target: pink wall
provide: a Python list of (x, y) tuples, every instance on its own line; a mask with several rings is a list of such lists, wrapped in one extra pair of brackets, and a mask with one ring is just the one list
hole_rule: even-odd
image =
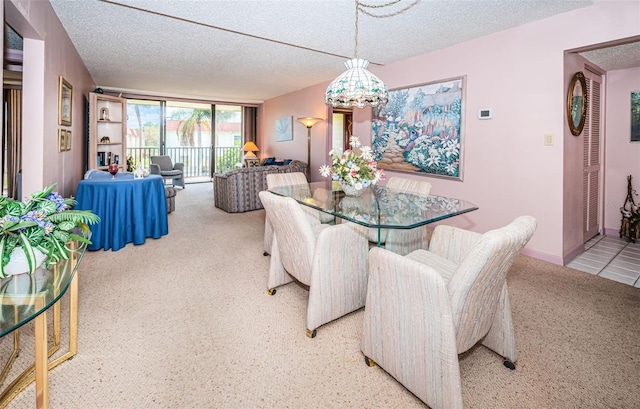
[[(318, 104), (318, 99), (324, 101), (324, 92), (328, 83), (314, 86), (270, 100), (261, 107), (259, 113), (258, 147), (260, 148), (259, 157), (275, 157), (279, 159), (296, 159), (306, 163), (308, 152), (308, 134), (306, 126), (296, 121), (297, 118), (306, 117), (315, 117), (325, 119), (315, 124), (311, 129), (311, 181), (319, 180), (318, 168), (325, 162), (324, 155), (327, 151), (326, 146), (328, 127), (329, 110), (324, 103)], [(276, 119), (293, 116), (293, 141), (275, 141), (275, 125)]]
[[(480, 210), (447, 221), (447, 223), (478, 231), (484, 231), (507, 224), (518, 215), (530, 214), (538, 218), (538, 230), (525, 249), (528, 254), (559, 264), (564, 262), (563, 227), (564, 202), (563, 195), (565, 185), (582, 184), (581, 179), (567, 180), (563, 177), (565, 127), (565, 92), (564, 51), (576, 48), (640, 34), (640, 2), (597, 2), (591, 6), (508, 30), (383, 67), (372, 67), (372, 72), (385, 81), (390, 89), (405, 87), (465, 75), (466, 85), (463, 182), (429, 177), (435, 194), (467, 199), (477, 204)], [(323, 95), (328, 82), (265, 102), (262, 129), (259, 142), (266, 146), (274, 146), (271, 130), (276, 117), (290, 115), (320, 115), (325, 109)], [(370, 109), (354, 109), (354, 134), (370, 140)], [(477, 111), (481, 108), (493, 108), (493, 120), (477, 120)], [(314, 168), (325, 159), (326, 151), (312, 151)], [(291, 146), (290, 155), (304, 156), (303, 145)], [(553, 134), (554, 146), (544, 146), (544, 134)], [(303, 127), (295, 133), (294, 139), (304, 132)], [(400, 174), (407, 177), (424, 178), (416, 175)]]
[[(24, 39), (23, 106), (23, 197), (55, 182), (59, 193), (68, 196), (74, 193), (78, 182), (82, 179), (84, 167), (85, 111), (85, 101), (87, 94), (95, 88), (95, 83), (62, 26), (48, 1), (30, 0), (11, 0), (5, 2), (5, 19)], [(73, 86), (72, 103), (72, 127), (63, 127), (58, 125), (58, 98), (59, 76), (63, 76)], [(59, 153), (57, 147), (58, 143), (57, 134), (59, 129), (71, 130), (72, 144), (70, 151)]]
[(632, 185), (640, 193), (640, 142), (630, 142), (630, 95), (632, 91), (640, 91), (640, 67), (631, 69), (611, 71), (607, 73), (606, 92), (606, 102), (607, 108), (605, 126), (606, 138), (604, 159), (605, 171), (604, 228), (616, 235), (620, 228), (621, 218), (620, 208), (624, 203), (627, 193), (627, 184), (626, 177), (632, 174)]

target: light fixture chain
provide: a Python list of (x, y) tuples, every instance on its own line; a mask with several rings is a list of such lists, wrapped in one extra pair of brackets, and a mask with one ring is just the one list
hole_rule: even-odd
[(355, 0), (356, 5), (355, 16), (355, 57), (357, 60), (358, 56), (358, 41), (359, 21), (359, 17), (358, 19), (359, 13), (359, 0)]
[(370, 12), (365, 9), (367, 8), (374, 9), (378, 9), (388, 7), (398, 3), (403, 0), (398, 0), (390, 2), (385, 4), (379, 5), (370, 5), (364, 4), (356, 0), (358, 10), (369, 16), (376, 18), (381, 18), (392, 17), (403, 13), (418, 4), (420, 0), (416, 0), (411, 4), (404, 8), (396, 12), (382, 15), (377, 15)]

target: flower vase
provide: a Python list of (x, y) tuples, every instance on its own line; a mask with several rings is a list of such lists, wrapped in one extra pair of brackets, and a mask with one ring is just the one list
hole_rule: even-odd
[[(24, 250), (19, 245), (12, 250), (10, 257), (10, 261), (6, 264), (4, 268), (4, 272), (6, 276), (20, 274), (29, 272), (29, 267), (27, 259)], [(34, 252), (36, 256), (36, 268), (40, 266), (46, 259), (46, 255), (39, 251), (38, 249), (34, 248)]]
[(362, 188), (358, 189), (356, 187), (352, 186), (347, 183), (343, 181), (340, 181), (340, 186), (347, 196), (355, 197), (359, 197), (363, 193), (366, 188)]

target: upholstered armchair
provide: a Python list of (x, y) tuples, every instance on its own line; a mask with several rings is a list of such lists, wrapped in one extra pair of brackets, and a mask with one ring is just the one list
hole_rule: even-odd
[(306, 324), (308, 337), (316, 337), (316, 329), (322, 325), (363, 307), (365, 302), (367, 282), (367, 265), (368, 241), (366, 228), (350, 223), (334, 225), (322, 224), (317, 220), (311, 219), (294, 199), (277, 195), (263, 190), (259, 195), (273, 228), (274, 234), (272, 243), (268, 285), (269, 294), (275, 295), (277, 287), (287, 284), (295, 280), (304, 286), (308, 286), (309, 293)]
[(506, 279), (507, 273), (517, 255), (533, 234), (536, 227), (536, 220), (530, 216), (521, 216), (505, 227), (480, 234), (448, 226), (436, 226), (428, 250), (417, 250), (404, 257), (381, 248), (372, 248), (369, 257), (369, 279), (361, 345), (367, 365), (377, 364), (433, 409), (443, 408), (454, 409), (463, 407), (458, 356), (479, 342), (506, 359), (505, 366), (513, 369), (517, 356)]
[(165, 179), (172, 179), (172, 186), (179, 186), (185, 189), (184, 176), (184, 163), (177, 163), (173, 164), (171, 158), (168, 156), (151, 156), (150, 173), (161, 175)]
[(213, 176), (214, 200), (215, 207), (219, 208), (230, 213), (258, 210), (263, 208), (258, 195), (259, 192), (267, 189), (267, 181), (266, 179), (269, 174), (301, 172), (306, 174), (307, 164), (297, 160), (293, 160), (287, 165), (271, 165), (237, 169), (224, 173), (215, 173)]
[[(373, 243), (381, 245), (386, 249), (401, 255), (406, 255), (415, 250), (428, 248), (428, 229), (426, 225), (411, 229), (383, 229), (371, 228), (369, 231), (369, 240)], [(393, 176), (389, 178), (385, 187), (417, 195), (428, 196), (432, 187), (429, 182)]]

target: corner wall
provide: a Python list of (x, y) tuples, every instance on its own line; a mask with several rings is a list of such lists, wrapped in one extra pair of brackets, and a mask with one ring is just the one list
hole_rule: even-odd
[[(85, 122), (85, 99), (89, 92), (95, 88), (95, 83), (72, 43), (49, 2), (40, 0), (9, 0), (4, 2), (5, 12), (5, 20), (24, 38), (23, 105), (23, 155), (22, 159), (23, 179), (23, 196), (28, 196), (35, 191), (39, 191), (53, 183), (58, 183), (56, 190), (65, 197), (74, 194), (77, 184), (82, 178), (84, 170)], [(72, 126), (68, 127), (58, 125), (58, 93), (60, 76), (64, 77), (73, 86), (72, 101)], [(58, 152), (58, 128), (71, 131), (72, 139), (71, 150), (66, 152)]]
[[(564, 188), (582, 183), (581, 175), (564, 176), (565, 94), (564, 51), (640, 34), (640, 3), (632, 1), (607, 2), (601, 0), (594, 5), (517, 27), (383, 67), (372, 67), (371, 71), (384, 81), (391, 90), (463, 75), (467, 75), (464, 128), (464, 182), (403, 173), (398, 175), (413, 178), (427, 178), (435, 194), (466, 199), (478, 205), (480, 210), (446, 220), (448, 224), (482, 232), (505, 225), (519, 215), (530, 214), (538, 219), (538, 228), (525, 250), (526, 254), (562, 265), (565, 249), (563, 229), (575, 230), (583, 228), (573, 218), (567, 225), (562, 217), (565, 211)], [(328, 82), (264, 102), (264, 127), (272, 127), (276, 116), (325, 116), (324, 94)], [(354, 109), (354, 134), (361, 136), (364, 142), (371, 142), (370, 109)], [(312, 148), (312, 170), (325, 160), (326, 152), (319, 143)], [(477, 113), (480, 108), (493, 108), (494, 117), (490, 120), (477, 120)], [(275, 147), (272, 134), (263, 129), (259, 140), (263, 145)], [(291, 155), (306, 156), (306, 145), (291, 146)], [(544, 134), (553, 134), (554, 146), (544, 146)], [(294, 128), (294, 140), (306, 130)]]

